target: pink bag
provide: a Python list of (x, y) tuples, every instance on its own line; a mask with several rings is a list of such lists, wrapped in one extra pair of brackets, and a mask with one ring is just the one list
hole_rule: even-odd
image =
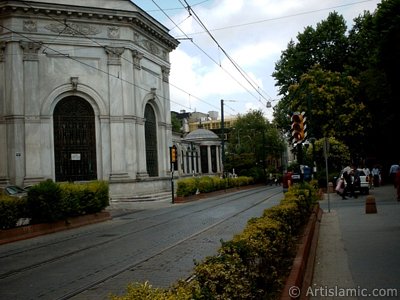
[(337, 193), (342, 194), (344, 191), (344, 181), (343, 179), (339, 179), (337, 184), (335, 190)]

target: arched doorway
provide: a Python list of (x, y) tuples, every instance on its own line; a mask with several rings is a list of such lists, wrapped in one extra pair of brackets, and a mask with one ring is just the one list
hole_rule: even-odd
[(76, 96), (70, 96), (63, 99), (56, 105), (53, 116), (55, 164), (55, 181), (80, 181), (97, 179), (95, 124), (94, 111), (90, 104), (85, 100)]
[(154, 177), (158, 176), (158, 162), (157, 139), (157, 125), (156, 118), (154, 110), (150, 104), (146, 104), (144, 116), (145, 118), (145, 135), (146, 157), (146, 165), (148, 174), (150, 177)]

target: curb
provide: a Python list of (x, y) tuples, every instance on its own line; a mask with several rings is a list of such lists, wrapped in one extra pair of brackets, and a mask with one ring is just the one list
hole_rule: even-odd
[(67, 220), (59, 221), (51, 223), (35, 224), (9, 229), (4, 230), (0, 230), (0, 245), (17, 241), (22, 240), (28, 239), (39, 236), (57, 232), (87, 225), (105, 221), (111, 219), (110, 213), (106, 211), (98, 213), (75, 217), (69, 218)]
[(179, 203), (183, 203), (192, 202), (198, 200), (220, 195), (228, 193), (237, 192), (250, 189), (256, 188), (262, 186), (267, 186), (264, 184), (253, 184), (251, 185), (242, 186), (238, 187), (234, 187), (220, 190), (207, 193), (200, 193), (196, 195), (184, 196), (175, 196), (174, 199), (174, 203), (178, 204)]
[(303, 235), (299, 243), (297, 253), (293, 263), (291, 271), (287, 279), (279, 300), (289, 300), (298, 299), (305, 300), (309, 298), (305, 292), (310, 285), (312, 281), (318, 238), (320, 223), (323, 211), (317, 204), (312, 213), (303, 233)]

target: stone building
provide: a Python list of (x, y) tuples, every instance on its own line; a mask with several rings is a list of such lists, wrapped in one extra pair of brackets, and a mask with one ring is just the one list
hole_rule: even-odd
[(169, 190), (169, 148), (172, 144), (169, 90), (169, 53), (178, 46), (178, 41), (169, 35), (166, 28), (130, 1), (124, 0), (8, 0), (0, 3), (0, 185), (15, 184), (22, 186), (39, 182), (48, 178), (58, 181), (84, 181), (98, 179), (109, 181), (111, 197), (117, 199)]
[(179, 135), (173, 135), (173, 143), (177, 150), (177, 163), (175, 171), (179, 177), (204, 175), (215, 176), (222, 176), (223, 165), (222, 164), (221, 139), (216, 134), (209, 130), (201, 128), (199, 128), (190, 132), (183, 137)]

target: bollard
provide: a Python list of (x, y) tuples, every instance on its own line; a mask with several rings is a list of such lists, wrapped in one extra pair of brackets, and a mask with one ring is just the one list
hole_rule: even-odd
[(328, 193), (334, 193), (333, 183), (331, 182), (329, 182), (328, 185)]
[(369, 195), (366, 197), (365, 208), (365, 212), (366, 214), (377, 213), (376, 203), (375, 201), (375, 197), (371, 195)]

